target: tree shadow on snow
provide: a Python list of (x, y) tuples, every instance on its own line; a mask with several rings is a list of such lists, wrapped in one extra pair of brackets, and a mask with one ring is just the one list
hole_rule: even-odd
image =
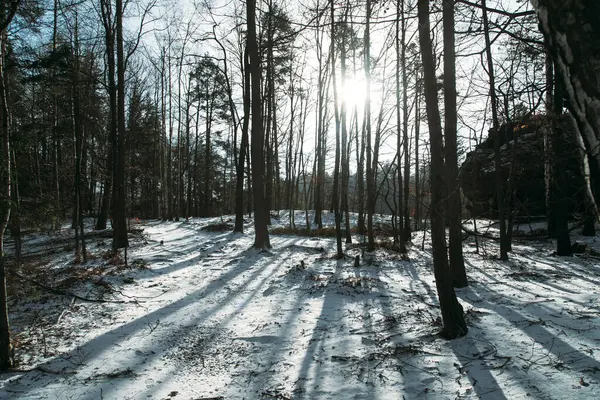
[[(15, 379), (6, 385), (5, 390), (11, 393), (17, 393), (21, 397), (31, 396), (36, 399), (36, 391), (57, 382), (56, 373), (47, 373), (52, 370), (67, 381), (72, 380), (74, 387), (74, 391), (84, 389), (75, 396), (79, 398), (98, 398), (102, 395), (114, 398), (119, 397), (119, 384), (126, 384), (126, 379), (116, 379), (100, 384), (94, 380), (94, 375), (109, 374), (115, 371), (89, 371), (88, 365), (100, 359), (106, 360), (105, 365), (120, 365), (124, 371), (130, 370), (136, 373), (146, 364), (163, 355), (160, 350), (165, 343), (179, 333), (171, 326), (166, 326), (162, 321), (179, 316), (183, 326), (196, 326), (205, 322), (238, 297), (247, 285), (253, 282), (268, 268), (272, 265), (263, 254), (251, 249), (243, 252), (237, 261), (228, 264), (229, 269), (200, 288), (171, 303), (165, 305), (90, 340), (71, 351), (56, 357), (40, 365), (37, 369), (27, 373), (19, 379)], [(227, 284), (249, 272), (251, 272), (238, 284), (236, 289), (227, 291), (226, 296), (206, 310), (185, 312), (192, 306), (222, 291)], [(127, 378), (136, 375), (123, 375)], [(149, 391), (154, 393), (157, 387)]]

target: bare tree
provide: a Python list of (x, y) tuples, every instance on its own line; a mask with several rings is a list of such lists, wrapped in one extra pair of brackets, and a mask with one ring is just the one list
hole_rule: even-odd
[(10, 328), (8, 314), (5, 261), (4, 256), (4, 234), (10, 215), (11, 191), (11, 165), (9, 109), (7, 101), (6, 70), (7, 29), (14, 17), (20, 4), (19, 0), (0, 3), (0, 137), (1, 147), (0, 184), (0, 370), (5, 371), (13, 365), (10, 336)]
[(436, 286), (442, 314), (443, 328), (442, 334), (448, 338), (454, 338), (466, 335), (467, 328), (464, 318), (462, 306), (458, 301), (454, 291), (451, 273), (448, 264), (448, 259), (446, 249), (444, 212), (446, 207), (445, 180), (442, 129), (439, 111), (434, 63), (434, 58), (430, 36), (429, 7), (429, 0), (418, 0), (419, 38), (422, 56), (425, 90), (425, 98), (430, 136), (431, 160), (431, 229), (434, 272), (436, 280)]
[(264, 135), (262, 117), (261, 80), (261, 69), (256, 32), (256, 0), (248, 0), (246, 8), (247, 14), (247, 49), (251, 82), (252, 123), (251, 144), (252, 173), (253, 183), (254, 211), (255, 238), (254, 245), (255, 248), (271, 248), (267, 226), (268, 220), (265, 207), (264, 150)]
[(454, 0), (443, 0), (444, 62), (444, 113), (445, 119), (444, 142), (446, 179), (448, 220), (449, 224), (449, 256), (454, 286), (459, 288), (466, 287), (468, 283), (465, 268), (462, 248), (460, 188), (458, 181), (457, 134), (456, 66), (454, 31)]

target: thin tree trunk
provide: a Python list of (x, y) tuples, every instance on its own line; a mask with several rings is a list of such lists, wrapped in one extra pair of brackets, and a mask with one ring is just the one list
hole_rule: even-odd
[(458, 179), (457, 136), (457, 116), (456, 85), (454, 25), (454, 0), (443, 0), (444, 62), (444, 103), (445, 125), (444, 135), (445, 145), (445, 162), (447, 199), (447, 219), (449, 223), (449, 257), (454, 287), (460, 288), (468, 286), (468, 282), (465, 267), (462, 248), (461, 213), (460, 189)]
[(108, 90), (109, 94), (109, 117), (110, 121), (109, 126), (109, 149), (107, 158), (105, 184), (104, 185), (102, 203), (95, 229), (102, 230), (107, 228), (107, 220), (109, 216), (111, 203), (113, 195), (113, 189), (115, 156), (117, 147), (117, 92), (115, 78), (115, 60), (114, 55), (115, 51), (114, 44), (113, 18), (112, 3), (107, 0), (103, 0), (101, 3), (102, 21), (105, 35)]
[(244, 164), (246, 157), (246, 150), (248, 146), (248, 134), (250, 111), (250, 98), (251, 94), (250, 89), (250, 82), (251, 78), (250, 74), (249, 59), (247, 47), (244, 50), (244, 61), (243, 70), (244, 80), (243, 103), (244, 114), (242, 122), (242, 126), (240, 152), (236, 173), (236, 214), (234, 232), (238, 232), (243, 233), (243, 216), (244, 196), (243, 192), (244, 180)]
[(341, 148), (340, 147), (340, 117), (338, 109), (338, 95), (337, 84), (335, 48), (335, 37), (336, 39), (335, 23), (334, 6), (333, 1), (330, 2), (331, 22), (331, 37), (330, 54), (332, 71), (331, 72), (333, 84), (333, 90), (334, 100), (333, 104), (334, 108), (336, 144), (335, 164), (334, 169), (333, 207), (335, 218), (336, 243), (337, 255), (337, 259), (342, 259), (344, 255), (343, 253), (341, 229), (341, 218), (339, 193)]
[(486, 0), (482, 0), (482, 6), (485, 43), (486, 44), (487, 72), (489, 77), (491, 108), (492, 106), (492, 120), (493, 126), (492, 131), (495, 133), (494, 156), (496, 187), (496, 199), (498, 212), (500, 235), (500, 259), (504, 261), (508, 260), (507, 237), (504, 201), (504, 184), (501, 171), (500, 148), (501, 135), (505, 137), (503, 129), (501, 132), (498, 115), (497, 94), (496, 96), (494, 66), (491, 49), (491, 45), (488, 16), (487, 11)]
[[(410, 185), (410, 143), (408, 133), (408, 116), (409, 112), (408, 101), (408, 81), (406, 53), (408, 44), (406, 42), (407, 29), (405, 9), (406, 4), (405, 0), (396, 0), (401, 2), (401, 12), (402, 16), (401, 33), (401, 45), (400, 60), (402, 73), (403, 91), (402, 97), (403, 133), (404, 155), (404, 180), (403, 178), (404, 191), (403, 200), (404, 204), (403, 211), (404, 209), (403, 238), (405, 243), (411, 241), (411, 230), (409, 205)], [(400, 157), (397, 162), (400, 166)], [(402, 191), (402, 186), (398, 189)]]
[[(401, 131), (404, 127), (402, 119), (402, 114), (406, 123), (407, 119), (407, 109), (404, 107), (405, 103), (402, 103), (403, 107), (400, 107), (400, 71), (402, 67), (404, 83), (403, 92), (403, 101), (406, 96), (407, 83), (406, 81), (405, 48), (405, 43), (404, 0), (397, 0), (396, 5), (396, 14), (397, 16), (395, 38), (396, 64), (395, 69), (396, 89), (395, 87), (396, 101), (397, 145), (397, 152), (396, 156), (397, 162), (398, 195), (397, 197), (398, 203), (396, 209), (396, 213), (398, 220), (397, 227), (399, 248), (401, 253), (406, 253), (406, 246), (404, 229), (404, 224), (410, 224), (410, 220), (403, 217), (404, 203), (408, 203), (408, 197), (403, 195), (403, 177), (401, 167), (402, 138)], [(402, 20), (402, 31), (400, 28), (400, 20)], [(405, 169), (410, 168), (405, 164)], [(401, 39), (402, 41), (402, 52), (401, 49)], [(407, 138), (404, 138), (405, 143)]]
[[(350, 230), (348, 197), (349, 177), (349, 153), (348, 142), (347, 119), (347, 101), (343, 97), (341, 107), (341, 194), (341, 202), (340, 219), (343, 212), (346, 216), (345, 221), (345, 241), (348, 245), (352, 243), (352, 238)], [(346, 32), (342, 32), (340, 55), (341, 69), (341, 87), (345, 87), (346, 83)], [(344, 21), (344, 26), (347, 26), (348, 16), (350, 6), (348, 0), (345, 5)]]
[[(11, 157), (9, 129), (9, 120), (6, 71), (5, 60), (7, 41), (6, 29), (0, 29), (0, 134), (1, 158), (3, 165), (0, 165), (0, 371), (4, 371), (13, 366), (13, 358), (10, 331), (7, 297), (6, 277), (4, 247), (4, 233), (10, 216), (11, 190)], [(0, 22), (4, 28), (8, 27), (15, 13), (19, 2), (15, 2), (12, 9), (5, 9), (4, 4), (0, 5)]]
[[(418, 71), (415, 74), (415, 125), (414, 129), (415, 137), (415, 181), (414, 218), (415, 230), (420, 230), (421, 226), (421, 195), (420, 172), (420, 148), (419, 144), (420, 136), (420, 103), (421, 99), (420, 92), (420, 81)], [(406, 200), (408, 203), (408, 198)]]
[(364, 66), (366, 86), (365, 103), (366, 139), (366, 162), (367, 210), (367, 234), (368, 238), (367, 247), (367, 251), (375, 251), (375, 245), (373, 227), (373, 215), (375, 211), (375, 187), (373, 166), (372, 163), (373, 154), (371, 136), (371, 126), (370, 115), (371, 102), (370, 100), (371, 80), (370, 39), (370, 23), (372, 8), (372, 0), (367, 0), (366, 5), (366, 23), (364, 37)]
[(124, 247), (128, 247), (128, 243), (126, 219), (126, 205), (125, 198), (126, 194), (125, 185), (125, 152), (126, 154), (125, 141), (126, 132), (125, 125), (125, 69), (123, 27), (123, 5), (122, 0), (116, 0), (116, 25), (117, 47), (117, 109), (118, 131), (118, 147), (115, 172), (113, 210), (113, 249), (116, 250)]
[(429, 9), (429, 0), (418, 0), (419, 36), (424, 76), (427, 116), (430, 134), (431, 162), (431, 230), (434, 271), (443, 324), (443, 336), (450, 339), (467, 335), (467, 326), (464, 319), (462, 306), (458, 301), (452, 285), (452, 278), (448, 263), (445, 239), (444, 209), (446, 204), (444, 187), (445, 177), (444, 169), (442, 129), (438, 105), (436, 80), (433, 53), (430, 36)]

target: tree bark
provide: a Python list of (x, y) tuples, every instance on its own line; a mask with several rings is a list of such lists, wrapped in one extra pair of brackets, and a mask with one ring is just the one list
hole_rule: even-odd
[(482, 0), (482, 6), (484, 33), (486, 47), (485, 49), (487, 61), (487, 72), (489, 77), (490, 95), (493, 126), (492, 131), (495, 135), (494, 148), (494, 157), (496, 188), (496, 198), (498, 213), (500, 236), (500, 259), (504, 261), (508, 260), (507, 236), (506, 225), (504, 201), (504, 183), (501, 173), (500, 150), (500, 143), (501, 135), (505, 136), (504, 130), (500, 128), (498, 113), (497, 94), (496, 96), (494, 65), (492, 56), (490, 34), (489, 23), (486, 4), (486, 0)]
[(248, 132), (250, 112), (250, 81), (251, 77), (250, 75), (249, 58), (247, 48), (245, 48), (244, 51), (243, 71), (244, 79), (243, 104), (244, 114), (242, 122), (240, 153), (236, 170), (236, 206), (235, 204), (236, 214), (234, 232), (243, 233), (243, 216), (244, 196), (243, 192), (244, 180), (244, 164), (246, 156), (246, 149), (248, 146)]
[(552, 58), (564, 89), (568, 109), (575, 120), (578, 133), (585, 146), (589, 165), (593, 197), (599, 196), (600, 178), (600, 71), (598, 67), (600, 60), (600, 2), (593, 0), (531, 0), (538, 14), (540, 29), (544, 35), (546, 46)]
[(430, 135), (431, 161), (431, 230), (434, 271), (443, 324), (442, 335), (447, 338), (454, 338), (466, 335), (467, 327), (464, 318), (462, 306), (458, 301), (452, 285), (452, 278), (447, 259), (445, 236), (444, 210), (446, 205), (444, 185), (445, 181), (442, 130), (437, 97), (437, 89), (433, 53), (430, 36), (429, 9), (429, 0), (418, 0), (419, 35), (424, 75), (426, 109)]
[(7, 39), (6, 30), (13, 18), (19, 4), (18, 0), (13, 2), (8, 8), (4, 3), (0, 5), (0, 140), (2, 165), (0, 163), (0, 371), (4, 371), (13, 366), (12, 348), (10, 336), (10, 330), (7, 297), (6, 276), (4, 250), (4, 233), (9, 219), (11, 207), (11, 159), (8, 104), (7, 95), (7, 82), (5, 57), (6, 53)]
[(468, 286), (462, 248), (461, 213), (460, 189), (458, 179), (457, 136), (457, 121), (456, 82), (454, 26), (454, 0), (443, 0), (444, 78), (444, 105), (445, 127), (444, 133), (445, 145), (445, 162), (448, 211), (447, 217), (449, 224), (449, 257), (454, 287), (460, 288)]
[(115, 60), (114, 56), (115, 52), (113, 20), (112, 3), (107, 0), (102, 0), (101, 5), (101, 13), (105, 36), (107, 73), (107, 83), (109, 95), (109, 137), (108, 143), (109, 149), (107, 158), (106, 171), (102, 202), (95, 229), (102, 230), (107, 228), (107, 222), (110, 212), (111, 200), (113, 196), (114, 167), (114, 163), (117, 146), (117, 92), (115, 78)]
[(123, 26), (123, 0), (116, 0), (116, 18), (117, 64), (117, 108), (118, 144), (116, 162), (114, 186), (113, 207), (113, 250), (128, 247), (126, 216), (125, 164), (125, 155), (126, 151), (125, 144), (126, 129), (125, 124), (125, 68), (124, 49)]
[(330, 56), (331, 60), (334, 101), (333, 104), (334, 108), (335, 124), (336, 146), (334, 173), (333, 202), (333, 207), (335, 218), (335, 222), (337, 258), (342, 260), (343, 254), (341, 228), (341, 222), (340, 201), (339, 194), (341, 150), (340, 145), (340, 116), (338, 110), (338, 97), (336, 68), (335, 45), (336, 32), (335, 29), (335, 23), (334, 6), (333, 1), (330, 2), (331, 22), (331, 37)]
[(366, 140), (366, 179), (367, 201), (367, 251), (374, 251), (375, 245), (373, 227), (373, 215), (375, 211), (375, 196), (376, 184), (374, 181), (374, 174), (372, 162), (373, 155), (371, 135), (371, 131), (370, 110), (371, 106), (370, 95), (371, 72), (370, 47), (370, 23), (372, 8), (372, 0), (367, 0), (366, 5), (366, 21), (364, 37), (364, 68), (366, 85), (365, 102)]
[(251, 152), (254, 207), (254, 214), (255, 236), (254, 247), (262, 249), (271, 247), (267, 225), (267, 217), (265, 207), (264, 154), (264, 135), (262, 117), (261, 86), (261, 71), (256, 32), (256, 0), (247, 0), (247, 47), (250, 65), (252, 104), (252, 129)]
[[(403, 108), (400, 107), (400, 83), (401, 69), (404, 81), (403, 94), (403, 101), (407, 96), (406, 91), (407, 87), (406, 76), (405, 53), (405, 29), (404, 0), (397, 0), (396, 16), (397, 15), (395, 38), (396, 64), (395, 72), (396, 86), (395, 90), (396, 98), (397, 145), (397, 151), (396, 155), (398, 168), (397, 167), (398, 190), (398, 203), (396, 209), (398, 221), (397, 227), (399, 248), (401, 253), (406, 253), (405, 224), (410, 224), (409, 219), (405, 219), (404, 214), (405, 209), (404, 205), (408, 203), (408, 197), (404, 195), (403, 175), (401, 167), (402, 151), (403, 139), (405, 144), (407, 132), (405, 131), (403, 122), (407, 122), (407, 102), (402, 101)], [(405, 169), (410, 168), (405, 163)]]

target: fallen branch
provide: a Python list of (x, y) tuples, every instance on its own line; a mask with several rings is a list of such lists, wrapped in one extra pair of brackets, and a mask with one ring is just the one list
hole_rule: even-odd
[(23, 281), (31, 283), (40, 288), (54, 294), (63, 296), (72, 297), (79, 300), (86, 302), (99, 303), (128, 303), (130, 302), (119, 300), (93, 299), (80, 296), (79, 295), (62, 290), (44, 285), (32, 279), (27, 278), (15, 271), (9, 269), (8, 272), (14, 275)]
[(75, 371), (67, 371), (63, 369), (64, 370), (58, 371), (52, 370), (41, 366), (37, 366), (32, 368), (27, 369), (23, 369), (13, 368), (8, 370), (8, 372), (23, 373), (27, 373), (31, 372), (38, 371), (48, 374), (52, 374), (56, 375), (67, 374), (73, 375), (78, 373)]

